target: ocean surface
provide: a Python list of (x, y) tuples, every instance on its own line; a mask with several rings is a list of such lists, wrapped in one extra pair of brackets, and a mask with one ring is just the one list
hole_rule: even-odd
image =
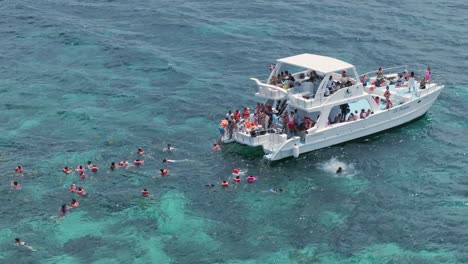
[[(0, 230), (0, 263), (294, 263), (468, 263), (468, 155), (468, 103), (468, 2), (459, 0), (437, 1), (282, 1), (209, 1), (35, 0), (13, 1), (0, 1)], [(250, 77), (268, 78), (270, 65), (277, 59), (306, 52), (335, 57), (354, 64), (360, 73), (397, 65), (408, 65), (409, 70), (422, 70), (431, 65), (434, 81), (447, 86), (426, 116), (411, 124), (360, 140), (269, 164), (262, 160), (262, 152), (237, 145), (225, 145), (216, 153), (210, 148), (218, 135), (217, 126), (227, 111), (256, 105), (255, 86)], [(236, 188), (204, 187), (228, 178), (236, 166), (259, 178), (254, 184), (240, 183)], [(99, 166), (98, 173), (87, 172), (87, 179), (81, 181), (77, 174), (66, 175), (60, 171), (65, 166), (85, 165), (88, 159)], [(109, 171), (111, 162), (137, 159), (137, 147), (145, 148), (144, 166)], [(81, 204), (57, 223), (58, 208), (75, 197)], [(80, 197), (67, 191), (72, 182), (86, 189), (88, 197)], [(33, 252), (13, 244), (17, 236), (38, 250)], [(9, 185), (13, 180), (22, 184), (22, 190), (12, 190)], [(177, 149), (172, 153), (161, 152), (168, 142)], [(268, 192), (272, 187), (286, 189), (281, 195)], [(21, 176), (13, 171), (19, 163), (26, 171)], [(345, 173), (338, 177), (334, 172), (339, 165), (345, 168)], [(169, 176), (159, 177), (160, 168), (169, 168)], [(153, 196), (145, 198), (139, 194), (146, 187)], [(166, 157), (177, 161), (166, 166), (161, 161)]]

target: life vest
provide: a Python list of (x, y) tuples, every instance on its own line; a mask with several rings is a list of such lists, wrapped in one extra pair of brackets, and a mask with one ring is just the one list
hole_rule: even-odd
[(77, 169), (76, 170), (80, 172), (83, 172), (85, 169), (81, 166), (77, 166)]
[(252, 127), (252, 123), (248, 121), (246, 121), (245, 124), (246, 128), (249, 129)]
[(80, 195), (84, 195), (85, 193), (84, 189), (82, 189), (78, 191), (77, 194)]
[(70, 186), (68, 190), (71, 192), (76, 192), (76, 188), (77, 190), (76, 186)]
[(142, 196), (148, 196), (149, 195), (149, 191), (142, 190), (144, 191), (140, 192), (142, 193)]
[(93, 166), (91, 170), (94, 172), (97, 172), (98, 169), (97, 166)]
[(252, 182), (256, 181), (256, 178), (253, 176), (248, 176), (247, 179), (248, 182)]
[(234, 174), (238, 174), (239, 173), (239, 169), (235, 168), (233, 171)]
[(161, 171), (161, 175), (167, 175), (169, 171), (170, 170), (164, 169)]
[(228, 187), (229, 183), (226, 181), (224, 181), (220, 184), (224, 187)]
[(62, 171), (67, 174), (68, 172), (68, 170), (64, 168), (63, 169)]
[(73, 207), (75, 207), (75, 208), (79, 206), (79, 202), (77, 201), (74, 203), (69, 204)]
[(21, 167), (19, 166), (17, 167), (16, 167), (15, 171), (19, 173), (21, 173), (25, 170)]
[(223, 119), (220, 124), (220, 126), (223, 126), (221, 127), (226, 128), (228, 124), (228, 121), (225, 119)]
[(235, 112), (234, 115), (234, 119), (236, 120), (240, 119), (240, 112)]
[(240, 177), (237, 177), (233, 179), (235, 183), (236, 182), (240, 182), (241, 181)]
[(86, 178), (86, 176), (84, 172), (83, 171), (80, 175), (81, 180), (82, 179)]
[(143, 165), (144, 161), (142, 160), (135, 160), (134, 163), (136, 165)]

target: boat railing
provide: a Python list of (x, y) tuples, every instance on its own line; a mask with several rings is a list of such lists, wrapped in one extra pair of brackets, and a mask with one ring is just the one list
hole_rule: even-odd
[(254, 81), (255, 81), (258, 86), (258, 93), (255, 95), (265, 98), (269, 99), (278, 100), (284, 99), (287, 95), (287, 91), (283, 88), (268, 84), (263, 83), (259, 80), (255, 78), (249, 78)]

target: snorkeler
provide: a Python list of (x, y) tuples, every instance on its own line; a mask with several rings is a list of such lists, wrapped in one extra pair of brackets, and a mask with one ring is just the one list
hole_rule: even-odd
[(167, 169), (160, 169), (160, 174), (163, 176), (168, 174), (169, 172), (169, 170)]
[(170, 152), (175, 150), (177, 150), (170, 145), (172, 144), (167, 144), (167, 147), (163, 149), (163, 152)]
[(63, 173), (68, 174), (73, 173), (73, 170), (66, 166), (67, 167), (65, 167), (62, 169)]
[(77, 166), (76, 171), (80, 172), (84, 172), (85, 170), (83, 166), (82, 165), (78, 165), (80, 166)]
[(217, 151), (221, 150), (221, 146), (219, 144), (215, 143), (213, 144), (213, 148), (211, 148), (215, 151)]
[(19, 165), (15, 168), (15, 172), (19, 173), (23, 173), (24, 172), (24, 168), (20, 165)]
[(250, 176), (247, 177), (247, 182), (252, 183), (256, 181), (258, 179), (255, 177), (250, 175)]
[(78, 195), (83, 196), (87, 195), (86, 191), (81, 187), (79, 187), (77, 193)]
[(21, 184), (20, 184), (16, 181), (15, 181), (11, 183), (11, 187), (14, 189), (18, 190), (22, 188)]
[(135, 165), (138, 166), (145, 164), (144, 163), (144, 161), (142, 160), (136, 159), (134, 162)]
[(64, 204), (62, 204), (61, 208), (59, 210), (59, 216), (63, 218), (67, 213), (67, 212), (71, 210), (71, 209), (68, 205)]
[(215, 187), (215, 184), (207, 184), (204, 186), (212, 188)]
[(164, 158), (162, 162), (163, 163), (167, 163), (165, 164), (169, 163), (173, 163), (176, 161), (172, 160), (167, 159), (169, 158)]
[(274, 188), (267, 191), (277, 194), (285, 192), (286, 190), (279, 188), (281, 189)]
[(77, 188), (75, 184), (73, 184), (68, 188), (69, 192), (76, 192), (77, 190)]
[(239, 183), (241, 180), (240, 176), (235, 176), (234, 180), (233, 178), (234, 182)]
[(138, 148), (138, 152), (137, 150), (138, 155), (144, 155), (145, 152), (144, 151), (142, 148)]
[(116, 164), (114, 163), (116, 162), (112, 162), (110, 168), (112, 171), (116, 169), (117, 168), (118, 168)]
[(70, 204), (71, 207), (74, 208), (75, 208), (79, 206), (79, 202), (77, 201), (75, 200), (77, 199), (72, 199), (72, 200)]
[(338, 167), (337, 172), (336, 170), (336, 174), (339, 174), (343, 172), (343, 171), (342, 167)]
[(150, 194), (148, 190), (147, 189), (143, 189), (141, 192), (141, 195), (144, 197), (148, 197)]
[(19, 239), (20, 238), (15, 238), (15, 245), (18, 246), (22, 246), (32, 251), (38, 251), (36, 250), (30, 246), (26, 244), (26, 242)]
[(95, 165), (94, 164), (91, 168), (92, 173), (93, 172), (97, 172), (98, 171), (98, 167)]

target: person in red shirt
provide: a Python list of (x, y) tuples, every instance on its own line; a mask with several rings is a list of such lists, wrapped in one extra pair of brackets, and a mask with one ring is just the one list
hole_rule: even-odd
[(248, 108), (246, 107), (245, 107), (242, 114), (242, 118), (244, 119), (248, 119), (250, 117), (250, 113)]
[(149, 191), (147, 189), (143, 189), (141, 192), (142, 196), (144, 197), (148, 197), (149, 195)]

